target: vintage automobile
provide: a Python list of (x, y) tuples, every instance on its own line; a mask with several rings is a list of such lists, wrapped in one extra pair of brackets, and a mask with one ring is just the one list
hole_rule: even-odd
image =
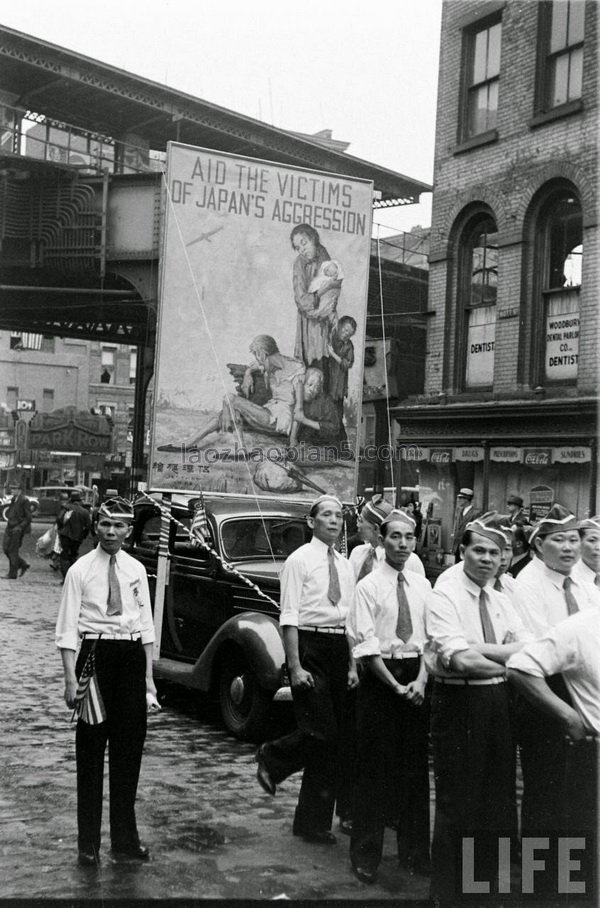
[(82, 504), (86, 507), (91, 507), (94, 495), (92, 488), (80, 485), (73, 486), (59, 485), (49, 485), (34, 488), (33, 492), (39, 502), (39, 507), (38, 512), (40, 517), (47, 517), (52, 518), (56, 517), (60, 509), (60, 494), (64, 492), (69, 494), (75, 491), (80, 491)]
[(260, 741), (272, 700), (290, 699), (285, 674), (285, 656), (278, 621), (278, 606), (264, 598), (233, 571), (239, 571), (275, 603), (279, 603), (279, 573), (287, 556), (311, 536), (306, 523), (307, 505), (300, 503), (284, 503), (211, 493), (203, 495), (211, 552), (193, 542), (186, 531), (191, 525), (197, 493), (173, 493), (170, 508), (171, 518), (162, 516), (163, 527), (168, 527), (168, 556), (162, 575), (158, 555), (161, 514), (157, 503), (144, 496), (136, 501), (133, 531), (126, 548), (147, 567), (154, 609), (157, 601), (157, 575), (166, 579), (158, 582), (159, 600), (164, 592), (160, 654), (153, 671), (158, 682), (167, 680), (217, 696), (224, 724), (233, 735), (244, 740)]

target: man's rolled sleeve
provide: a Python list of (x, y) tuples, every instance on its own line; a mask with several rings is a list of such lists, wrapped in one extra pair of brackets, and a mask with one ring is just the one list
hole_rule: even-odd
[(280, 616), (280, 625), (297, 627), (299, 622), (298, 617), (298, 611), (302, 591), (303, 579), (303, 572), (301, 564), (291, 556), (286, 562), (280, 575), (281, 589)]
[(470, 646), (465, 637), (453, 603), (442, 592), (433, 590), (426, 601), (425, 618), (425, 624), (427, 636), (433, 644), (432, 649), (440, 658), (444, 667), (449, 671), (452, 657), (457, 653), (469, 650)]
[(79, 642), (78, 626), (81, 603), (81, 585), (76, 572), (71, 570), (67, 574), (64, 582), (62, 596), (56, 626), (56, 646), (61, 649), (77, 650)]
[(155, 632), (151, 604), (150, 593), (146, 571), (143, 569), (141, 579), (141, 587), (140, 594), (143, 606), (140, 612), (140, 620), (141, 640), (142, 644), (154, 643), (155, 639)]
[(526, 645), (523, 649), (511, 656), (506, 665), (507, 669), (512, 669), (540, 678), (562, 672), (567, 668), (570, 661), (569, 655), (571, 649), (566, 650), (561, 646), (557, 645), (557, 637), (554, 630), (542, 639)]
[(369, 595), (369, 583), (365, 582), (358, 585), (355, 593), (350, 622), (351, 636), (354, 642), (352, 652), (355, 659), (381, 654), (380, 642), (375, 633), (375, 625), (373, 613), (373, 605)]

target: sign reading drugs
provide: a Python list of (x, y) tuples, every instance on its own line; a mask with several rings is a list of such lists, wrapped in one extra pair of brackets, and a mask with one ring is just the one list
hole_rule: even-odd
[(371, 229), (372, 183), (171, 143), (168, 150), (160, 312), (150, 483), (155, 487), (280, 496), (309, 497), (328, 490), (347, 500), (355, 498)]

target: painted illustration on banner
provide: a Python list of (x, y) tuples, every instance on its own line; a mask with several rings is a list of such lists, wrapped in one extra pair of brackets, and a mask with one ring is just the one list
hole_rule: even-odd
[(242, 494), (313, 496), (316, 492), (333, 491), (346, 500), (355, 496), (371, 227), (372, 186), (371, 182), (307, 171), (173, 143), (169, 145), (163, 267), (150, 483), (155, 487), (200, 489)]

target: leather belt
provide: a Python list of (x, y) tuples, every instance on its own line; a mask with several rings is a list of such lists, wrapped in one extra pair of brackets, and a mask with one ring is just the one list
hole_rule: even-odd
[(386, 660), (401, 661), (407, 659), (419, 658), (421, 655), (419, 652), (411, 651), (409, 652), (390, 655), (383, 655), (383, 653), (381, 657), (385, 662)]
[(88, 639), (107, 640), (127, 640), (132, 641), (141, 640), (141, 632), (125, 633), (112, 634), (106, 633), (92, 633), (84, 632), (81, 636), (84, 640)]
[(435, 677), (435, 682), (443, 685), (466, 686), (480, 686), (495, 685), (505, 683), (506, 678), (497, 676), (489, 679), (459, 679), (440, 677)]
[(345, 627), (341, 626), (330, 627), (326, 626), (309, 626), (299, 625), (298, 630), (307, 632), (331, 634), (346, 634)]

